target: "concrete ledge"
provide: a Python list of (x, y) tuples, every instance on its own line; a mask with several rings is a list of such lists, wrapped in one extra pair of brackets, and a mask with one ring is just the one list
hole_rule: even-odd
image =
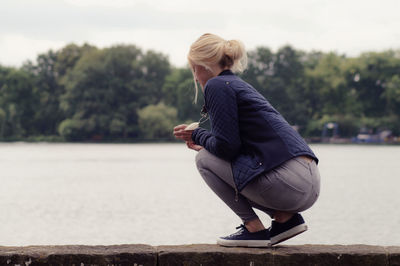
[(119, 265), (123, 266), (127, 265), (131, 266), (148, 265), (157, 265), (157, 253), (156, 248), (146, 245), (127, 245), (105, 246), (84, 246), (72, 245), (70, 246), (38, 246), (16, 247), (0, 247), (0, 265), (27, 266), (29, 265), (34, 266), (50, 265), (54, 266), (69, 265), (79, 266), (92, 265)]
[(385, 247), (361, 245), (339, 246), (341, 245), (313, 245), (291, 246), (278, 246), (270, 249), (236, 248), (227, 248), (211, 245), (194, 245), (190, 246), (162, 246), (158, 247), (159, 265), (165, 266), (170, 265), (245, 265), (253, 266), (260, 265), (286, 265), (325, 265), (329, 266), (340, 265), (400, 265), (400, 247)]
[(83, 266), (87, 265), (140, 266), (176, 266), (180, 265), (187, 266), (195, 265), (210, 266), (242, 266), (246, 265), (250, 266), (267, 265), (279, 266), (298, 265), (325, 265), (329, 266), (342, 265), (369, 265), (378, 266), (383, 265), (400, 266), (400, 247), (388, 247), (361, 245), (323, 245), (279, 246), (272, 248), (226, 248), (215, 245), (200, 244), (196, 245), (170, 246), (127, 245), (103, 246), (39, 246), (17, 247), (0, 247), (0, 265), (26, 266), (59, 265), (68, 265)]

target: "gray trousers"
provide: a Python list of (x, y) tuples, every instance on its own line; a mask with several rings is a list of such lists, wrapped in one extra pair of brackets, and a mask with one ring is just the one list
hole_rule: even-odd
[(275, 211), (282, 211), (295, 213), (303, 211), (311, 207), (318, 198), (320, 189), (320, 175), (315, 161), (309, 162), (301, 158), (295, 158), (288, 161), (276, 168), (255, 178), (241, 191), (236, 199), (235, 186), (230, 162), (226, 161), (215, 156), (203, 148), (196, 156), (196, 165), (201, 175), (209, 187), (245, 222), (258, 218), (253, 208), (258, 209), (273, 217)]

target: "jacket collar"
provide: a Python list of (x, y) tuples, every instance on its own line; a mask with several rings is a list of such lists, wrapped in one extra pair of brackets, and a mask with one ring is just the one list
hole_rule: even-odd
[(230, 75), (234, 75), (234, 74), (231, 70), (227, 69), (229, 70), (224, 70), (217, 76)]

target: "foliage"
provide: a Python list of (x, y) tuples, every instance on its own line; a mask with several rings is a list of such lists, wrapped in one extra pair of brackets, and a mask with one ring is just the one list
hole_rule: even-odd
[(165, 77), (169, 72), (169, 63), (164, 56), (151, 51), (144, 54), (136, 46), (117, 46), (101, 50), (94, 50), (83, 55), (79, 60), (76, 65), (67, 75), (64, 82), (65, 92), (61, 97), (61, 106), (65, 113), (67, 118), (60, 126), (59, 131), (64, 132), (64, 136), (70, 140), (69, 134), (75, 138), (79, 136), (85, 139), (109, 139), (132, 138), (139, 137), (138, 125), (137, 110), (147, 105), (156, 103), (163, 98), (161, 90)]
[(39, 99), (34, 84), (32, 75), (24, 70), (14, 69), (3, 69), (0, 82), (0, 108), (2, 111), (2, 122), (0, 136), (2, 138), (13, 136), (20, 137), (26, 137), (35, 133), (34, 117), (38, 104)]
[(190, 121), (195, 121), (199, 119), (200, 115), (200, 111), (204, 102), (200, 88), (199, 84), (199, 91), (197, 103), (194, 103), (195, 90), (194, 89), (194, 81), (192, 73), (189, 69), (185, 68), (186, 69), (173, 69), (170, 75), (167, 76), (164, 84), (162, 89), (165, 96), (164, 101), (167, 105), (174, 106), (178, 108), (178, 118), (181, 122)]
[(176, 125), (177, 121), (177, 112), (176, 108), (167, 106), (162, 102), (156, 105), (149, 105), (139, 110), (138, 111), (138, 123), (142, 138), (149, 140), (155, 140), (160, 139), (164, 140), (173, 139), (172, 128)]
[[(199, 113), (204, 101), (200, 89), (198, 102), (194, 104), (194, 79), (190, 69), (172, 67), (165, 55), (152, 51), (144, 51), (133, 45), (120, 45), (101, 49), (87, 44), (81, 45), (69, 44), (61, 49), (40, 54), (33, 63), (29, 61), (19, 68), (0, 66), (0, 140), (53, 141), (81, 141), (100, 140), (111, 141), (168, 140), (172, 138), (172, 127), (179, 123), (197, 121), (200, 117)], [(375, 132), (389, 129), (396, 135), (400, 135), (400, 51), (368, 52), (352, 59), (336, 53), (306, 52), (285, 45), (275, 52), (266, 47), (259, 47), (249, 52), (249, 66), (240, 76), (252, 85), (292, 124), (297, 126), (305, 137), (321, 136), (325, 123), (336, 122), (339, 126), (340, 137), (354, 137), (362, 128)]]

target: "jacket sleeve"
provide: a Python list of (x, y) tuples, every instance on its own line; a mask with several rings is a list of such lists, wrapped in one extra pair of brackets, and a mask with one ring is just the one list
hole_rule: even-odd
[(226, 160), (231, 160), (239, 154), (241, 143), (239, 131), (238, 116), (238, 110), (235, 91), (223, 82), (212, 82), (206, 85), (204, 97), (206, 105), (211, 122), (211, 132), (201, 128), (196, 129), (192, 134), (192, 138), (195, 143), (204, 147), (208, 151), (216, 156)]

